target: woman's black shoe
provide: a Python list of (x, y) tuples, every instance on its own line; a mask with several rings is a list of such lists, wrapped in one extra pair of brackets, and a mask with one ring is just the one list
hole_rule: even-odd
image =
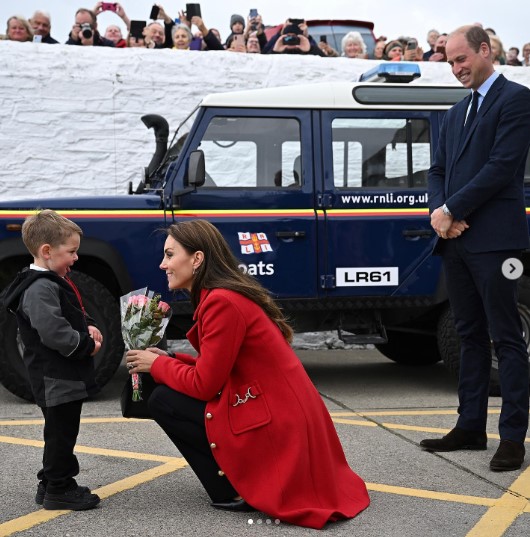
[(241, 499), (233, 499), (229, 500), (217, 502), (212, 502), (211, 506), (217, 509), (225, 510), (229, 511), (246, 512), (250, 512), (256, 510), (248, 504), (245, 500)]

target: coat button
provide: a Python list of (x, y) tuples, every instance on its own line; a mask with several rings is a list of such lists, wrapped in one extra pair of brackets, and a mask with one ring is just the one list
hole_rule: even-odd
[(213, 418), (213, 415), (212, 414), (208, 412), (206, 415), (206, 419), (208, 419), (209, 420)]
[(219, 470), (218, 473), (219, 476), (222, 477), (226, 474), (221, 470)]
[(218, 446), (216, 444), (212, 442), (210, 445), (211, 450), (212, 449), (214, 449)]

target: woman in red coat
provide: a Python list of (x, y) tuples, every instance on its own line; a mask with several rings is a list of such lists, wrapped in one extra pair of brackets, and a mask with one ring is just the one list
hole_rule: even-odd
[(369, 498), (364, 482), (349, 467), (330, 416), (320, 396), (291, 347), (292, 331), (267, 291), (253, 278), (241, 272), (236, 259), (222, 236), (212, 224), (202, 219), (173, 224), (168, 230), (161, 269), (167, 273), (169, 289), (188, 289), (195, 309), (195, 324), (186, 336), (198, 353), (197, 357), (179, 353), (167, 355), (158, 349), (128, 351), (127, 358), (131, 373), (149, 372), (159, 384), (149, 399), (149, 407), (153, 417), (179, 449), (201, 481), (216, 508), (239, 511), (259, 510), (284, 522), (320, 529), (328, 522), (355, 516), (369, 505)]

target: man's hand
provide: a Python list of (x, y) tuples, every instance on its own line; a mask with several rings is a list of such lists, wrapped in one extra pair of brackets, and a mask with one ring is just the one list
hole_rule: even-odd
[(191, 18), (191, 24), (196, 26), (201, 33), (202, 33), (203, 37), (207, 35), (208, 31), (208, 29), (205, 25), (202, 18), (198, 16), (195, 16)]
[(163, 19), (165, 23), (169, 24), (174, 21), (173, 20), (172, 17), (167, 14), (164, 9), (162, 5), (158, 4), (156, 4), (159, 9), (158, 19)]
[(447, 233), (447, 238), (450, 239), (456, 238), (460, 236), (465, 230), (469, 228), (469, 226), (464, 219), (463, 221), (454, 221), (453, 222), (450, 228)]
[(441, 207), (439, 207), (432, 212), (431, 217), (431, 226), (440, 238), (448, 238), (447, 234), (453, 223), (453, 217), (444, 213)]

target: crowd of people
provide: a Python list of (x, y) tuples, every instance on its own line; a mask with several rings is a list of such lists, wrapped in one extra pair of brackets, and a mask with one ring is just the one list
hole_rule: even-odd
[[(296, 54), (394, 61), (446, 61), (445, 48), (447, 34), (433, 29), (428, 32), (425, 50), (420, 46), (417, 38), (404, 36), (388, 40), (384, 35), (377, 38), (373, 50), (365, 42), (360, 32), (352, 31), (344, 35), (338, 51), (320, 36), (318, 42), (310, 33), (306, 21), (299, 19), (287, 19), (284, 24), (272, 28), (265, 25), (260, 15), (253, 9), (246, 18), (236, 13), (230, 17), (228, 36), (224, 40), (217, 28), (209, 28), (199, 13), (178, 12), (178, 17), (172, 17), (159, 3), (154, 6), (150, 21), (131, 21), (121, 3), (97, 2), (93, 9), (80, 8), (76, 11), (73, 26), (65, 44), (72, 45), (89, 46), (162, 48), (199, 51), (220, 50), (243, 53), (286, 54)], [(52, 21), (49, 13), (38, 10), (28, 19), (17, 14), (9, 18), (3, 39), (17, 41), (34, 41), (51, 44), (60, 43), (51, 34)], [(492, 28), (486, 28), (490, 36), (494, 65), (530, 66), (530, 41), (521, 47), (512, 46), (506, 50), (500, 38)], [(104, 12), (114, 12), (126, 28), (125, 35), (117, 24), (109, 25), (102, 34), (98, 28), (98, 15)]]

